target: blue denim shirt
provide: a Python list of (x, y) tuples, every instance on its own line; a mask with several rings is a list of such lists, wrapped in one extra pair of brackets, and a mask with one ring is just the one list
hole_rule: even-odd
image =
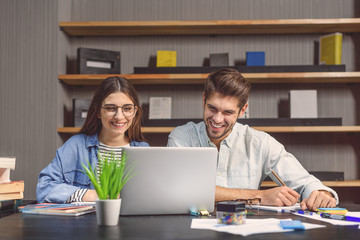
[[(216, 185), (228, 188), (255, 189), (259, 189), (263, 180), (269, 175), (281, 187), (281, 183), (271, 173), (271, 168), (275, 171), (285, 183), (289, 187), (295, 190), (304, 198), (308, 198), (313, 190), (325, 190), (332, 193), (338, 203), (339, 199), (335, 191), (325, 186), (316, 178), (308, 173), (294, 156), (286, 151), (283, 145), (268, 134), (251, 128), (247, 125), (236, 123), (231, 132), (220, 144), (220, 148), (218, 152), (218, 159)], [(172, 147), (216, 147), (210, 140), (207, 134), (205, 124), (203, 121), (197, 124), (190, 122), (185, 125), (177, 127), (170, 133), (167, 146)]]
[[(50, 164), (40, 172), (36, 191), (37, 197), (37, 201), (40, 203), (44, 202), (61, 203), (65, 203), (68, 198), (78, 189), (82, 188), (89, 189), (94, 189), (89, 177), (82, 172), (83, 169), (81, 163), (85, 164), (87, 166), (89, 161), (93, 169), (96, 165), (98, 160), (97, 158), (97, 154), (99, 142), (97, 135), (88, 136), (84, 134), (79, 134), (72, 137), (61, 146), (56, 152), (56, 156)], [(150, 145), (145, 142), (130, 141), (130, 146), (140, 147), (146, 147)]]

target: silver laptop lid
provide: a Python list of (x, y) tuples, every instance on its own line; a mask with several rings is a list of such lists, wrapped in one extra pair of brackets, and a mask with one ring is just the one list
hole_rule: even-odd
[(214, 211), (216, 178), (217, 152), (217, 148), (183, 147), (125, 147), (124, 150), (128, 156), (128, 164), (134, 164), (134, 170), (135, 176), (127, 182), (120, 194), (122, 200), (121, 207), (121, 215), (141, 215), (164, 214), (184, 214), (189, 213), (190, 207), (205, 208), (210, 212)]

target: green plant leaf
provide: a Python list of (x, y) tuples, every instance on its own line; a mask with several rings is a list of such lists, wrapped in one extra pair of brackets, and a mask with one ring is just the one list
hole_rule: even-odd
[(92, 169), (90, 163), (88, 163), (89, 168), (82, 163), (82, 165), (85, 171), (83, 171), (90, 179), (98, 195), (99, 199), (115, 199), (119, 196), (120, 192), (126, 183), (134, 176), (133, 172), (134, 164), (128, 165), (128, 160), (126, 152), (122, 151), (121, 159), (116, 159), (116, 155), (112, 152), (108, 155), (104, 157), (98, 151), (98, 164), (101, 164), (99, 174), (97, 174), (96, 169)]

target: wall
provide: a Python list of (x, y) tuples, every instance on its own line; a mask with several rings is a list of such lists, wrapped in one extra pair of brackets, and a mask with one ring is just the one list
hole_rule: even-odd
[[(266, 50), (266, 65), (297, 64), (314, 64), (314, 41), (320, 36), (316, 34), (303, 35), (264, 36), (222, 36), (214, 37), (202, 36), (150, 37), (70, 38), (58, 29), (58, 21), (125, 21), (148, 20), (213, 20), (246, 19), (307, 18), (320, 18), (359, 17), (359, 3), (355, 0), (214, 0), (181, 1), (175, 0), (104, 0), (100, 1), (90, 0), (1, 0), (0, 5), (0, 113), (0, 156), (15, 155), (17, 159), (16, 170), (12, 173), (13, 179), (24, 179), (26, 184), (25, 199), (35, 199), (35, 187), (39, 171), (53, 159), (56, 150), (66, 137), (57, 135), (56, 128), (71, 122), (71, 101), (73, 97), (91, 98), (93, 87), (69, 87), (59, 83), (56, 75), (68, 73), (66, 69), (70, 62), (76, 59), (76, 49), (81, 46), (121, 51), (121, 65), (122, 73), (132, 73), (134, 66), (148, 66), (150, 58), (156, 56), (156, 50), (161, 49), (178, 51), (178, 66), (201, 66), (210, 53), (229, 52), (231, 65), (245, 61), (245, 52), (251, 50)], [(315, 170), (330, 170), (345, 171), (347, 179), (359, 178), (359, 135), (334, 134), (292, 134), (274, 135), (286, 145), (287, 149), (295, 154), (306, 167)], [(288, 90), (294, 88), (305, 89), (314, 88), (319, 90), (319, 117), (343, 117), (344, 125), (360, 125), (359, 108), (358, 83), (350, 87), (344, 84), (326, 85), (285, 85), (254, 86), (250, 100), (251, 117), (277, 117), (279, 100), (287, 97)], [(142, 103), (147, 103), (149, 96), (171, 96), (173, 100), (173, 118), (201, 117), (201, 86), (180, 86), (176, 88), (164, 86), (137, 86)], [(359, 50), (355, 44), (360, 42), (358, 36), (344, 35), (343, 46), (343, 61), (349, 71), (359, 71)], [(152, 142), (166, 142), (166, 136), (150, 136)], [(308, 144), (308, 138), (312, 138), (313, 144)]]
[(57, 77), (57, 38), (58, 34), (57, 11), (58, 1), (39, 0), (31, 1), (9, 0), (1, 0), (0, 5), (0, 112), (0, 156), (16, 156), (16, 169), (10, 173), (13, 180), (25, 180), (25, 199), (35, 199), (35, 188), (39, 172), (54, 156), (57, 145), (58, 135), (55, 130), (57, 125), (57, 88), (58, 84)]
[[(178, 52), (177, 61), (178, 66), (202, 66), (211, 53), (229, 52), (229, 65), (244, 63), (246, 51), (262, 50), (266, 52), (266, 65), (310, 65), (315, 63), (314, 46), (321, 34), (295, 35), (256, 35), (234, 36), (166, 36), (117, 37), (98, 37), (70, 38), (70, 59), (76, 59), (76, 51), (78, 47), (88, 47), (121, 51), (121, 73), (132, 73), (135, 66), (142, 67), (151, 65), (157, 50), (174, 50)], [(119, 21), (164, 20), (214, 20), (312, 18), (342, 18), (355, 17), (359, 10), (359, 5), (356, 1), (316, 0), (297, 1), (293, 0), (273, 0), (177, 1), (165, 1), (161, 0), (139, 1), (107, 1), (103, 2), (91, 1), (72, 1), (71, 21)], [(250, 116), (256, 118), (274, 118), (279, 117), (280, 102), (288, 101), (288, 92), (292, 89), (318, 89), (318, 117), (341, 117), (344, 125), (360, 125), (359, 109), (360, 85), (336, 84), (272, 84), (270, 85), (254, 85), (250, 98)], [(306, 168), (315, 171), (345, 171), (345, 179), (358, 179), (360, 174), (359, 154), (359, 134), (342, 134), (322, 133), (320, 134), (272, 134), (284, 144), (288, 151), (292, 152)], [(150, 96), (172, 96), (172, 118), (202, 118), (201, 100), (202, 86), (136, 86), (143, 104), (147, 104)], [(359, 41), (358, 34), (344, 34), (342, 62), (346, 65), (347, 72), (359, 70), (359, 49), (355, 47)], [(70, 94), (74, 98), (92, 98), (92, 88), (73, 87)], [(152, 134), (147, 135), (149, 142), (155, 145), (166, 145), (167, 135)], [(71, 113), (71, 104), (65, 108)]]

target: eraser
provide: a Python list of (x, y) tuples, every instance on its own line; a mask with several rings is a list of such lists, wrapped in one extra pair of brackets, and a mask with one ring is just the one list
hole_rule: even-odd
[(283, 229), (288, 229), (301, 230), (305, 230), (305, 226), (301, 223), (303, 222), (296, 220), (292, 220), (294, 221), (280, 221), (280, 224)]

